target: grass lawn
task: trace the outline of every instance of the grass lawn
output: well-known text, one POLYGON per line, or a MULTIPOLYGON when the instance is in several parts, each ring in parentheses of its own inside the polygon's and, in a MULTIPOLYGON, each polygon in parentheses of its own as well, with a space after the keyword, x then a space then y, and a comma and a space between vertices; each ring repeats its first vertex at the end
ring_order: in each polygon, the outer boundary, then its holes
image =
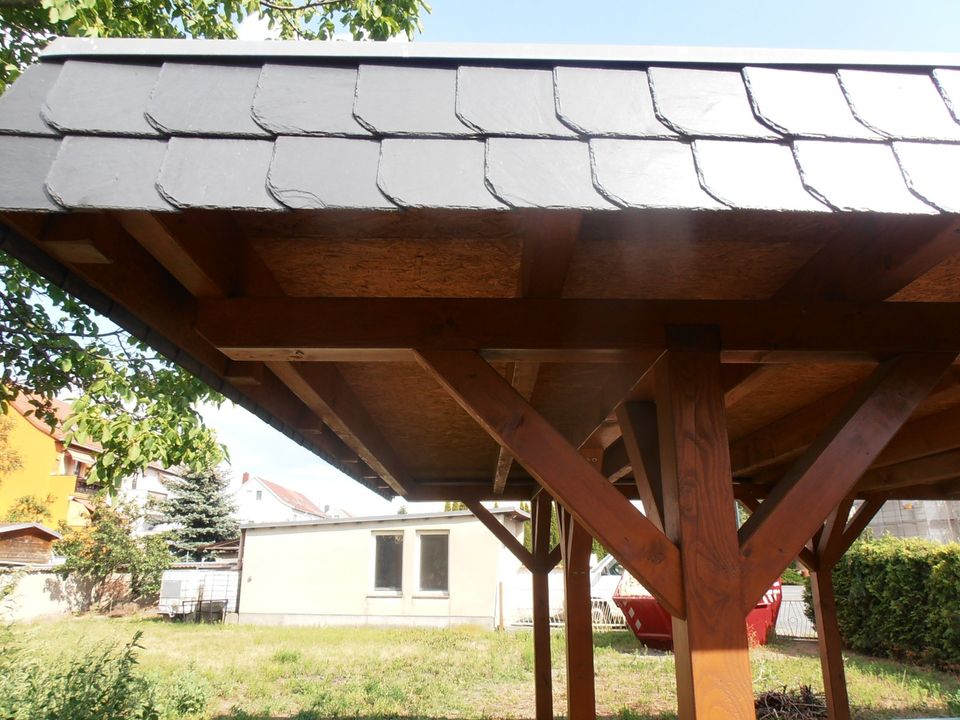
MULTIPOLYGON (((219 720, 285 718, 308 720, 331 717, 528 718, 533 716, 533 653, 529 632, 500 634, 473 628, 451 630, 356 628, 281 628, 174 624, 154 619, 112 619, 88 617, 18 626, 32 654, 63 657, 90 643, 126 643, 138 629, 143 631, 141 669, 165 683, 200 683, 209 697, 207 713, 199 717, 219 720)), ((626 631, 595 635, 598 715, 630 720, 673 717, 675 698, 672 655, 646 650, 626 631)), ((847 657, 847 675, 855 718, 895 718, 945 716, 948 696, 960 697, 960 683, 955 676, 853 655, 847 657)), ((755 650, 752 654, 754 685, 757 692, 804 683, 822 689, 815 644, 792 642, 755 650)), ((553 644, 555 708, 559 715, 566 708, 562 634, 557 632, 553 644)))

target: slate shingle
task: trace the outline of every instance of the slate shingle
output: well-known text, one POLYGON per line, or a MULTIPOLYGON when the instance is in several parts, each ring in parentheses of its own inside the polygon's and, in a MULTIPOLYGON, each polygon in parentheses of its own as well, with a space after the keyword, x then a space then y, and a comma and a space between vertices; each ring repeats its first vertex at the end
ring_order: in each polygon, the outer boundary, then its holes
POLYGON ((60 134, 42 119, 40 111, 46 97, 61 72, 62 65, 55 63, 39 63, 28 67, 17 80, 0 95, 0 134, 21 134, 54 136, 60 134))
POLYGON ((149 95, 160 73, 159 66, 67 60, 56 83, 47 96, 42 112, 46 121, 64 133, 145 136, 158 136, 158 130, 146 120, 145 112, 149 95))
POLYGON ((504 209, 505 205, 492 196, 485 183, 485 145, 481 140, 413 139, 384 139, 382 143, 379 177, 379 186, 385 194, 400 205, 406 207, 481 209, 504 209))
POLYGON ((46 181, 48 193, 63 207, 81 209, 143 209, 155 211, 168 211, 174 209, 162 197, 155 186, 165 154, 167 144, 166 140, 72 136, 64 139, 46 181))
POLYGON ((183 208, 203 208, 273 210, 282 207, 267 190, 266 181, 273 152, 273 142, 262 140, 236 139, 184 138, 170 138, 156 186, 162 195, 175 206, 183 208))
POLYGON ((822 212, 829 209, 804 188, 790 147, 775 143, 717 140, 696 140, 693 144, 693 152, 702 186, 714 197, 733 208, 784 211, 799 211, 822 212))
POLYGON ((252 107, 253 118, 270 133, 292 135, 333 135, 368 136, 368 131, 353 117, 353 106, 356 92, 357 68, 325 67, 274 64, 268 63, 262 67, 252 107))
POLYGON ((457 73, 452 69, 369 65, 361 65, 358 72, 357 89, 354 110, 355 117, 372 132, 383 135, 456 136, 476 134, 456 116, 457 73))
POLYGON ((253 120, 252 107, 260 72, 259 67, 167 62, 163 66, 147 105, 147 118, 163 132, 175 135, 205 135, 229 137, 253 137, 270 135, 267 131, 253 120))
POLYGON ((836 209, 844 211, 875 212, 910 214, 930 214, 936 211, 914 196, 907 187, 891 147, 885 144, 807 140, 799 140, 794 143, 794 150, 805 186, 817 197, 836 209))
POLYGON ((646 71, 639 70, 623 70, 559 66, 554 70, 555 78, 557 112, 561 120, 579 133, 594 136, 614 136, 648 138, 661 138, 676 137, 675 133, 658 120, 655 114, 646 71))
POLYGON ((924 200, 945 212, 960 213, 960 145, 913 142, 894 142, 893 147, 908 186, 924 200))
POLYGON ((545 137, 575 137, 576 133, 558 119, 555 99, 553 74, 551 70, 466 66, 461 66, 458 71, 457 90, 457 112, 462 120, 480 132, 491 135, 545 137))
POLYGON ((632 208, 656 208, 721 209, 725 207, 704 191, 699 183, 690 145, 680 141, 650 140, 593 139, 591 146, 595 184, 604 196, 619 205, 632 208))
POLYGON ((615 207, 601 196, 592 184, 589 145, 585 142, 570 140, 503 138, 491 138, 487 140, 486 177, 488 185, 498 198, 513 207, 592 209, 610 209, 615 207))
POLYGON ((954 119, 960 122, 960 70, 939 68, 933 70, 932 76, 954 119))
POLYGON ((742 139, 777 139, 781 136, 755 119, 741 73, 737 71, 652 67, 648 71, 653 99, 658 117, 670 127, 681 134, 696 137, 712 137, 742 139))
POLYGON ((865 125, 890 138, 900 139, 960 141, 960 125, 953 119, 930 74, 918 74, 860 70, 841 69, 838 74, 844 91, 854 113, 865 125))
POLYGON ((386 198, 376 186, 381 144, 376 140, 327 137, 279 137, 274 144, 274 152, 267 181, 270 192, 283 204, 294 209, 351 208, 395 209, 395 205, 386 198))
POLYGON ((850 109, 835 72, 792 70, 758 67, 745 67, 743 74, 755 114, 767 124, 785 135, 815 138, 869 139, 880 140, 879 136, 857 120, 850 109))
POLYGON ((60 210, 45 190, 44 181, 60 146, 60 140, 55 138, 0 135, 0 168, 4 168, 0 175, 0 210, 60 210))

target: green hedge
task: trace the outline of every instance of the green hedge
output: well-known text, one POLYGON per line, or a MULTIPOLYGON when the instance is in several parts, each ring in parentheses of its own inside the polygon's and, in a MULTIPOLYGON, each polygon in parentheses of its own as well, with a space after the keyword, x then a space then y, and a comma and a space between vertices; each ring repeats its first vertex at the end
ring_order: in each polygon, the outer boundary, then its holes
POLYGON ((960 669, 960 544, 943 545, 921 539, 904 539, 886 536, 876 539, 868 538, 855 543, 836 566, 833 576, 837 601, 840 632, 846 646, 853 650, 881 657, 890 657, 928 664, 952 670, 960 669))

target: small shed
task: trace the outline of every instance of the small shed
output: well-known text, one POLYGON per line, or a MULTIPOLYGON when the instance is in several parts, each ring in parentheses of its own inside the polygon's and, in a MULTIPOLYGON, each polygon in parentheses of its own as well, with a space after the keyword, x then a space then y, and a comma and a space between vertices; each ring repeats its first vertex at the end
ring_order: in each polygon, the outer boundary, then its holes
MULTIPOLYGON (((502 614, 502 583, 508 583, 520 570, 521 562, 469 511, 415 514, 249 525, 243 529, 239 616, 240 623, 308 625, 392 625, 447 626, 469 623, 493 628, 502 614)), ((495 509, 490 512, 514 539, 522 540, 524 523, 530 516, 514 509, 495 509)))
POLYGON ((0 565, 45 565, 50 564, 52 557, 52 544, 62 536, 58 533, 38 523, 16 523, 14 524, 0 524, 0 565))

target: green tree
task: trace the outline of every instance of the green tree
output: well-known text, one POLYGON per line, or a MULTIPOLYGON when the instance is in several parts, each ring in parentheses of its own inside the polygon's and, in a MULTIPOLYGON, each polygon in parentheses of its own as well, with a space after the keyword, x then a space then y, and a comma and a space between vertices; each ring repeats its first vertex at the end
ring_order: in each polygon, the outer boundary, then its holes
POLYGON ((464 511, 468 510, 467 506, 463 502, 457 501, 446 501, 444 504, 444 512, 453 512, 464 511))
POLYGON ((17 450, 10 443, 10 435, 14 426, 13 420, 3 414, 0 418, 0 481, 2 481, 3 476, 22 467, 22 459, 17 450))
MULTIPOLYGON (((218 403, 223 399, 198 380, 172 364, 6 254, 0 253, 0 396, 0 413, 21 392, 40 398, 54 398, 66 391, 81 394, 65 427, 69 439, 94 440, 104 448, 88 479, 114 491, 120 480, 146 468, 152 461, 168 467, 184 465, 194 472, 220 464, 225 455, 211 431, 204 427, 196 408, 202 402, 218 403)), ((411 37, 420 29, 419 12, 430 12, 425 0, 185 0, 0 0, 0 93, 54 36, 175 38, 180 37, 234 38, 238 22, 249 15, 260 15, 285 38, 328 39, 342 26, 356 39, 383 40, 401 33, 411 37)), ((53 427, 57 420, 48 401, 33 400, 33 411, 53 427)))
POLYGON ((30 522, 35 523, 44 523, 52 518, 50 508, 55 500, 55 496, 47 494, 46 498, 40 498, 34 495, 27 495, 17 498, 11 505, 4 519, 5 522, 14 523, 30 522))
POLYGON ((229 477, 223 472, 215 468, 169 480, 164 484, 170 492, 170 499, 162 503, 160 509, 162 521, 176 526, 168 533, 171 546, 175 554, 189 560, 200 561, 207 555, 201 546, 237 537, 239 532, 238 525, 233 516, 235 506, 228 491, 229 477))
POLYGON ((122 594, 114 580, 119 573, 129 573, 129 592, 134 599, 151 597, 158 592, 163 571, 170 566, 173 558, 162 536, 135 537, 131 529, 140 515, 130 506, 110 507, 102 496, 93 498, 89 525, 66 530, 61 540, 55 543, 54 550, 66 560, 56 569, 61 575, 78 579, 88 589, 82 603, 87 608, 98 608, 110 603, 122 594))

